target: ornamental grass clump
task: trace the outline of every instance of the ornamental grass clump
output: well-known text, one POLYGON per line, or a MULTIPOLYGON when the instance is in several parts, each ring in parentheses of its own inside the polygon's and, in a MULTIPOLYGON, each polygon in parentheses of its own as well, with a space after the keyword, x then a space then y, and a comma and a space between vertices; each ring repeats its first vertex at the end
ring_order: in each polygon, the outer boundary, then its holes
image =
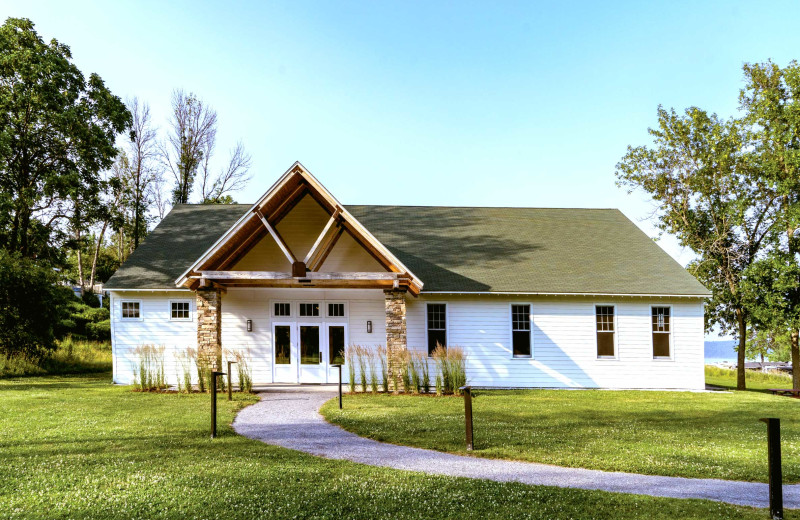
POLYGON ((404 364, 406 368, 408 383, 405 387, 405 392, 419 394, 421 381, 419 367, 415 356, 416 352, 413 353, 406 351, 404 357, 404 364))
POLYGON ((239 391, 246 393, 252 393, 252 388, 253 384, 251 364, 251 357, 249 351, 230 350, 226 352, 228 357, 235 361, 239 386, 239 391))
POLYGON ((411 385, 411 376, 409 368, 409 363, 410 355, 407 350, 403 350, 398 354, 399 358, 400 378, 402 386, 404 392, 409 392, 411 385))
POLYGON ((450 394, 461 395, 460 387, 465 386, 467 382, 466 376, 465 355, 463 349, 459 347, 445 347, 440 345, 433 351, 433 356, 437 371, 436 378, 436 391, 437 395, 448 395, 450 394))
POLYGON ((192 393, 192 374, 194 362, 193 358, 190 353, 191 348, 187 348, 186 350, 176 353, 175 357, 177 361, 177 365, 180 371, 177 375, 177 380, 178 392, 192 393))
POLYGON ((193 348, 187 348, 187 355, 191 361, 194 365, 197 373, 198 385, 198 391, 202 393, 206 392, 206 384, 208 376, 207 372, 207 368, 201 363, 198 357, 198 351, 193 348))
POLYGON ((367 347, 365 350, 365 355, 369 371, 369 377, 370 389, 372 393, 377 393, 379 385, 379 375, 376 366, 376 359, 378 355, 375 347, 367 347))
POLYGON ((419 382, 416 386, 420 393, 429 393, 431 385, 430 379, 429 360, 425 353, 416 350, 411 353, 412 361, 416 369, 417 377, 419 382))
POLYGON ((152 345, 140 345, 133 349, 139 360, 138 367, 135 373, 135 384, 137 388, 142 391, 156 391, 166 388, 166 383, 164 363, 164 355, 165 347, 152 345))
POLYGON ((377 354, 379 361, 381 373, 381 379, 380 383, 382 392, 388 392, 388 354, 387 347, 380 345, 377 348, 377 354))
POLYGON ((355 393, 356 389, 356 361, 355 357, 356 346, 352 345, 346 349, 345 355, 348 368, 349 384, 349 393, 355 393))

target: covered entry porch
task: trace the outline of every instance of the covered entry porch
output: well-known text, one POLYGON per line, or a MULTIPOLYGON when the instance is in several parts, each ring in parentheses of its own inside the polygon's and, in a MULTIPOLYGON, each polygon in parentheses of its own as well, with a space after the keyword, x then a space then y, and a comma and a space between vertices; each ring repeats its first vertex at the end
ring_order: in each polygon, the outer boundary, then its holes
MULTIPOLYGON (((405 325, 406 294, 402 291, 366 289, 298 289, 251 287, 233 287, 226 289, 201 289, 197 291, 198 344, 200 351, 210 354, 206 359, 213 365, 222 357, 229 358, 232 352, 240 352, 248 356, 254 384, 286 383, 291 384, 303 383, 314 384, 339 383, 337 364, 346 364, 345 349, 351 345, 393 345, 395 350, 405 348, 405 325)), ((344 366, 343 375, 346 382, 348 366, 344 366)))

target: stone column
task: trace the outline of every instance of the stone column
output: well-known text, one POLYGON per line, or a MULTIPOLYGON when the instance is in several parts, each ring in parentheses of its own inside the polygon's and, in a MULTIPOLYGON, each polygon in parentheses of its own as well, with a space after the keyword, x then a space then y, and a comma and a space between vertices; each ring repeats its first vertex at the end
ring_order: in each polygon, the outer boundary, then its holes
POLYGON ((405 290, 385 290, 385 316, 388 375, 389 389, 395 393, 404 389, 400 375, 401 368, 407 347, 406 311, 405 290))
POLYGON ((197 338, 198 350, 198 363, 202 363, 214 370, 220 370, 222 365, 221 326, 221 291, 216 288, 198 288, 196 293, 197 338))

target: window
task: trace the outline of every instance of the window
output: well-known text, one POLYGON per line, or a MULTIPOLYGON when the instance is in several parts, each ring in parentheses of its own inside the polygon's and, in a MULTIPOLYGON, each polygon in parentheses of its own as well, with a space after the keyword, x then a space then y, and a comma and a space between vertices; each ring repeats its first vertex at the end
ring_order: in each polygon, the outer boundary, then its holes
POLYGON ((140 301, 121 301, 121 319, 140 319, 140 301))
POLYGON ((300 303, 300 310, 299 314, 303 317, 315 317, 319 316, 320 306, 318 303, 300 303))
POLYGON ((597 353, 598 357, 615 357, 614 336, 614 306, 596 306, 596 323, 597 345, 597 353))
POLYGON ((291 315, 291 303, 274 303, 274 316, 279 317, 287 317, 291 315))
POLYGON ((344 317, 345 315, 344 303, 328 303, 328 317, 344 317))
POLYGON ((287 325, 276 325, 274 328, 274 344, 275 364, 280 365, 291 364, 291 327, 287 325))
POLYGON ((329 362, 332 364, 345 364, 345 327, 341 325, 328 326, 329 354, 329 362))
POLYGON ((427 321, 428 353, 430 357, 438 345, 446 347, 446 304, 427 304, 427 321))
POLYGON ((170 301, 170 320, 191 320, 190 311, 190 305, 189 301, 170 301))
POLYGON ((513 357, 518 358, 531 357, 531 316, 530 305, 527 304, 523 305, 511 305, 512 329, 512 351, 513 357))
POLYGON ((651 307, 652 325, 653 353, 654 358, 670 358, 670 307, 651 307))

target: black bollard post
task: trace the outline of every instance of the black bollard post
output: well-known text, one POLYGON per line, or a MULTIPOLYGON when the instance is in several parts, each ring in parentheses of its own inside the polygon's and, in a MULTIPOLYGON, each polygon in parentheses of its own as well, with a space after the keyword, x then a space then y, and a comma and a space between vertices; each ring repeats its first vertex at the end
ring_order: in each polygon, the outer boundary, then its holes
POLYGON ((218 383, 217 377, 226 374, 222 372, 212 371, 211 374, 211 386, 210 390, 211 394, 211 439, 216 438, 217 434, 217 381, 218 383))
POLYGON ((228 401, 232 401, 232 374, 231 365, 237 363, 232 361, 228 361, 227 363, 228 373, 228 401))
POLYGON ((466 431, 466 447, 467 451, 473 451, 473 428, 472 405, 471 387, 466 386, 461 388, 464 393, 465 419, 466 431))
POLYGON ((341 364, 331 365, 338 368, 339 379, 338 383, 339 401, 339 409, 343 409, 342 392, 342 365, 341 364))
POLYGON ((761 421, 766 423, 768 428, 768 460, 769 482, 769 497, 771 518, 775 520, 783 520, 784 516, 783 511, 782 475, 781 460, 780 435, 780 418, 762 418, 761 421))

